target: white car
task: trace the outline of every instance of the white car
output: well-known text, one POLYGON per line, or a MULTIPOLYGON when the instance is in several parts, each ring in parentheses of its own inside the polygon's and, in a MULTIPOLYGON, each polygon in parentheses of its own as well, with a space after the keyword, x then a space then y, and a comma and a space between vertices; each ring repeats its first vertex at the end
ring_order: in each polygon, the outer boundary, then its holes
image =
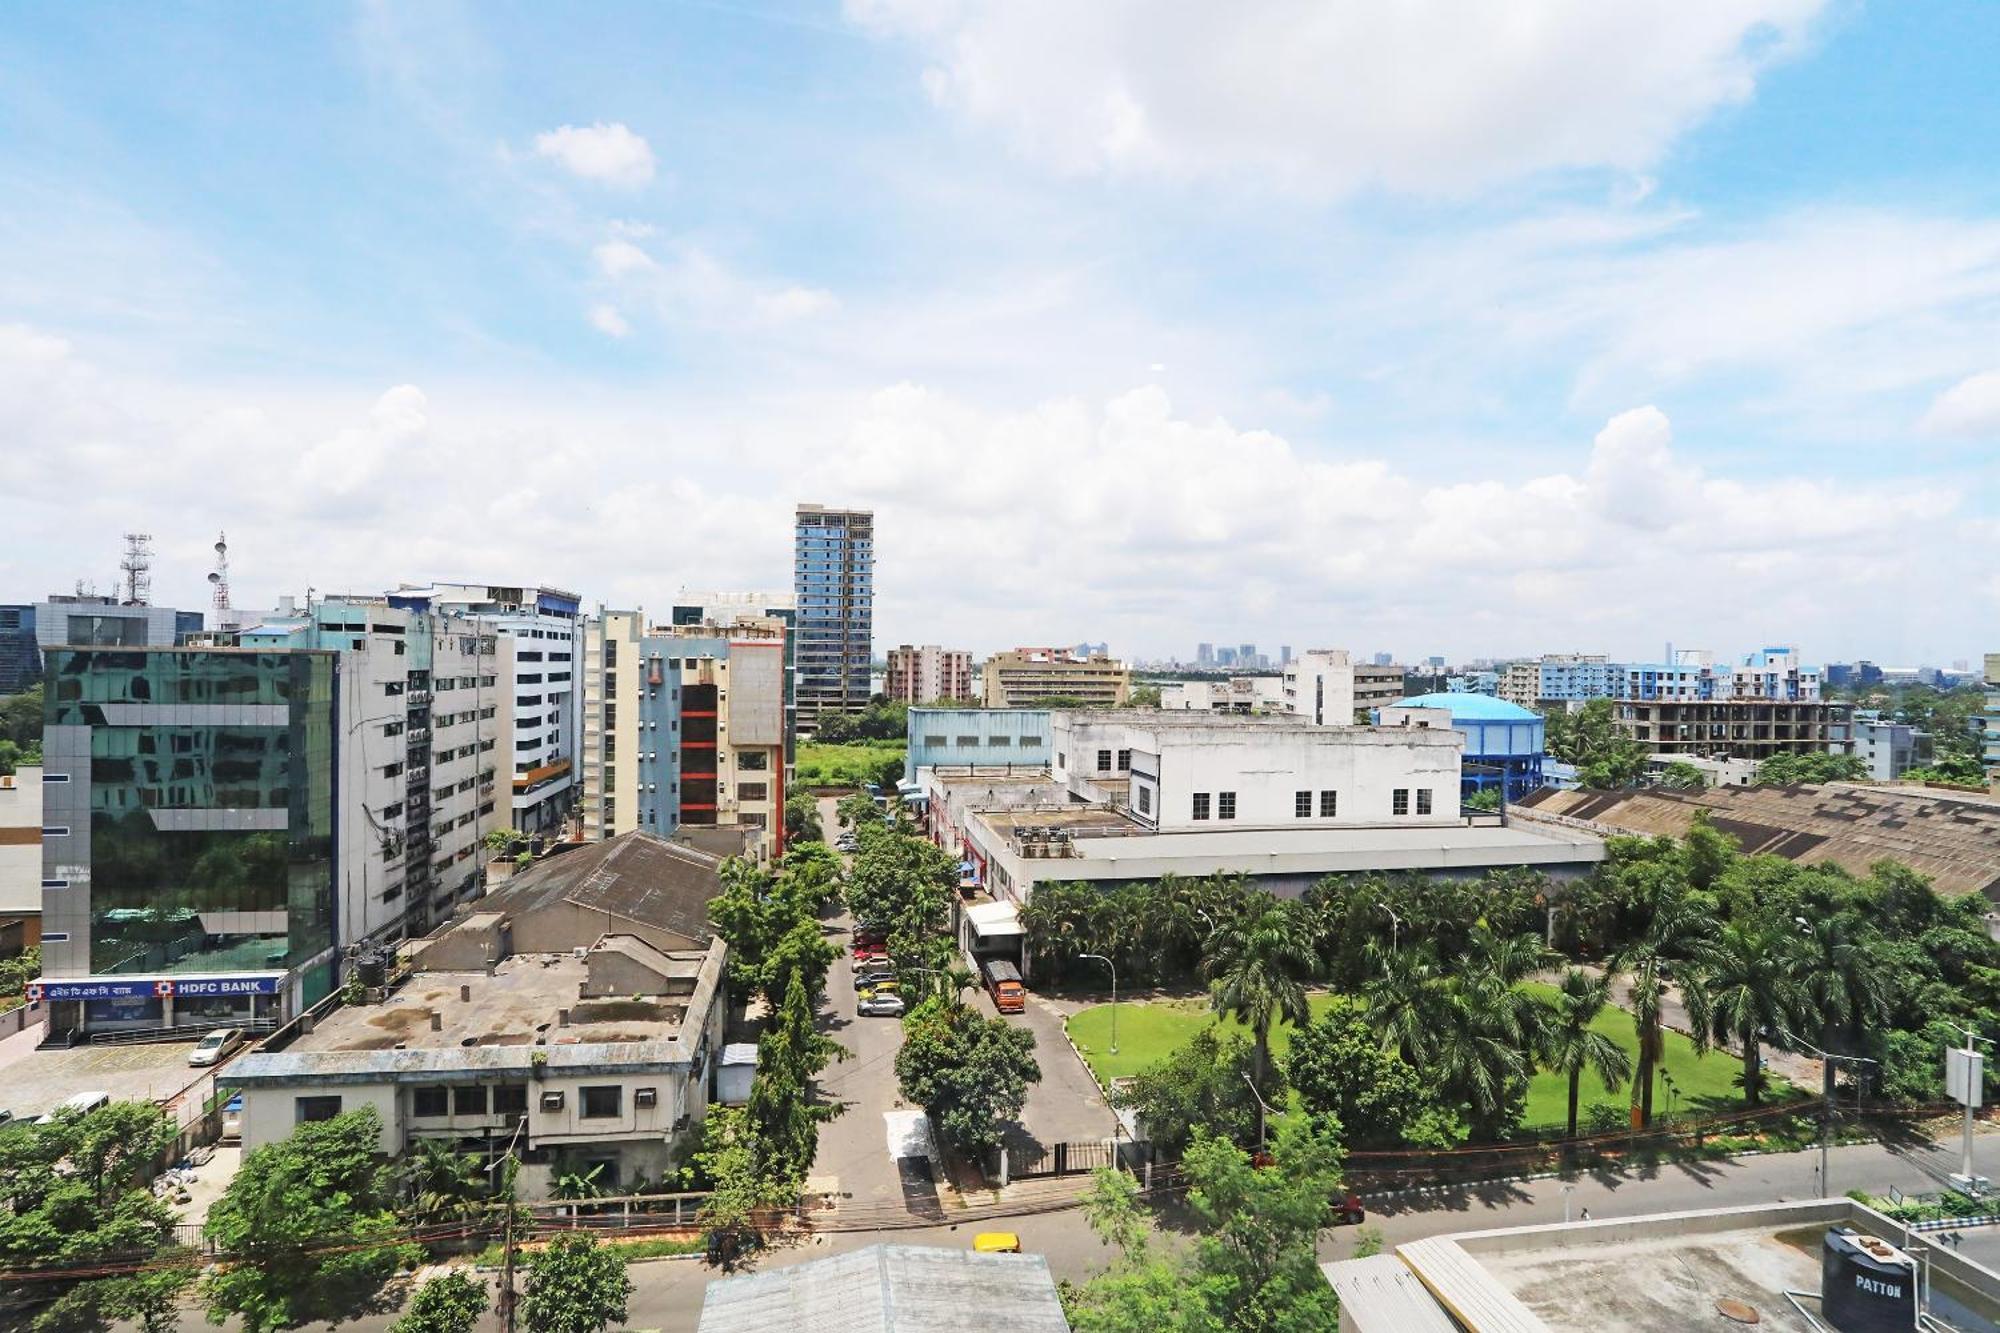
POLYGON ((861 1016, 901 1017, 905 1011, 905 1005, 902 999, 892 994, 882 993, 862 997, 857 1003, 857 1013, 861 1016))
POLYGON ((188 1062, 190 1066, 200 1067, 214 1065, 226 1058, 244 1044, 246 1037, 241 1029, 227 1028, 211 1031, 202 1038, 189 1053, 188 1062))

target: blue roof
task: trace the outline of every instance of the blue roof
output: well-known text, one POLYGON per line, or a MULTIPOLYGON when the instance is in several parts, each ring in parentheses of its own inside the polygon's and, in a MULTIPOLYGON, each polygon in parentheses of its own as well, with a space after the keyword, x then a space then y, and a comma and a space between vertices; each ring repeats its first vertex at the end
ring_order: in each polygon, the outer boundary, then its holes
POLYGON ((1522 706, 1491 696, 1469 693, 1432 693, 1398 700, 1392 707, 1432 707, 1448 711, 1455 720, 1495 722, 1541 721, 1541 715, 1522 706))

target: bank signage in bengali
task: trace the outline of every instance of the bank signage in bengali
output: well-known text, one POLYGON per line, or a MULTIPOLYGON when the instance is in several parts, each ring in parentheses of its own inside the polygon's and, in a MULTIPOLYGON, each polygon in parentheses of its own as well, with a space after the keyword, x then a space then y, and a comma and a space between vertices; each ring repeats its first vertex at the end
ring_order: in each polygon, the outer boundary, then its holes
POLYGON ((31 1001, 81 1001, 132 998, 204 998, 246 995, 275 995, 281 990, 282 974, 214 977, 186 976, 151 978, 79 978, 75 980, 39 980, 28 984, 26 997, 31 1001))

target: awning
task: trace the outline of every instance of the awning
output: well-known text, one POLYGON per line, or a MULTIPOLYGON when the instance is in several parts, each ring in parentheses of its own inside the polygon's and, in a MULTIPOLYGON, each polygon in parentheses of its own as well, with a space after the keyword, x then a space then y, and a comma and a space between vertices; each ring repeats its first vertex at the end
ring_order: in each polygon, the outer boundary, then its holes
POLYGON ((1012 903, 980 903, 965 908, 965 916, 980 939, 1019 937, 1025 933, 1020 922, 1017 909, 1012 903))

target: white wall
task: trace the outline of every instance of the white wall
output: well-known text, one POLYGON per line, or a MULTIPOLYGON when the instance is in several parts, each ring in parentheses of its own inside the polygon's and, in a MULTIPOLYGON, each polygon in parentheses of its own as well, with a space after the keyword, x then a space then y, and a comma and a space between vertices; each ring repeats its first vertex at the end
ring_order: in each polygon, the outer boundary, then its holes
POLYGON ((1301 654, 1284 670, 1282 691, 1284 710, 1317 725, 1342 726, 1351 724, 1355 716, 1355 669, 1348 652, 1336 649, 1313 649, 1301 654))

